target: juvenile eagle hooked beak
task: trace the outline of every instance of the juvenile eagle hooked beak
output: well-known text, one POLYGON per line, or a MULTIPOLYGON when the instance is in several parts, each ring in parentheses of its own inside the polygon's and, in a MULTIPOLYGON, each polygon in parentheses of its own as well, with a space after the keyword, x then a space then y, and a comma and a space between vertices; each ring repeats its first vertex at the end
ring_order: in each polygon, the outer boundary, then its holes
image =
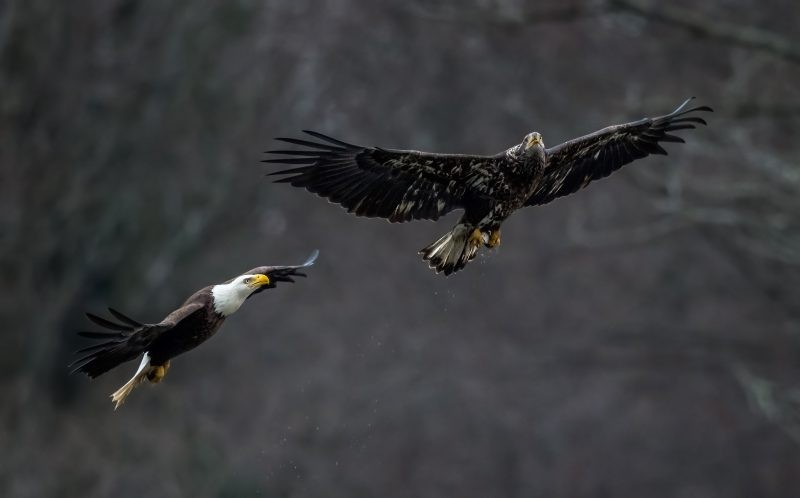
POLYGON ((535 132, 528 135, 525 144, 525 150, 529 149, 534 146, 539 145, 543 145, 542 136, 538 133, 535 132))

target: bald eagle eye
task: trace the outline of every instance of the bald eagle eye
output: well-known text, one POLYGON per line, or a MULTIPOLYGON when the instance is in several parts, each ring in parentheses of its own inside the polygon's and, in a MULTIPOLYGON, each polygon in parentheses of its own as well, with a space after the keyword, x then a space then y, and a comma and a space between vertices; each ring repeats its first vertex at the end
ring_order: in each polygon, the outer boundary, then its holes
POLYGON ((247 285, 249 285, 252 281, 253 280, 252 277, 248 277, 244 279, 243 283, 247 285))

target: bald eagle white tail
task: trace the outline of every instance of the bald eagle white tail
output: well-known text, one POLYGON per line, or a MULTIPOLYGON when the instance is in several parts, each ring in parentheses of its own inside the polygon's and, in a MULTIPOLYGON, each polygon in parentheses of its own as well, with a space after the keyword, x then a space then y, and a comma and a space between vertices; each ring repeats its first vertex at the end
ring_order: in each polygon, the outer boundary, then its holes
POLYGON ((429 262, 429 266, 439 272, 443 272, 448 275, 463 268, 471 260, 475 257, 480 246, 483 242, 483 235, 474 225, 459 223, 451 231, 419 252, 423 255, 423 259, 429 262))
POLYGON ((149 353, 145 352, 142 358, 142 360, 134 376, 120 388, 111 395, 112 400, 115 404, 115 410, 121 405, 122 405, 127 397, 133 390, 135 388, 152 374, 157 367, 151 366, 149 353))

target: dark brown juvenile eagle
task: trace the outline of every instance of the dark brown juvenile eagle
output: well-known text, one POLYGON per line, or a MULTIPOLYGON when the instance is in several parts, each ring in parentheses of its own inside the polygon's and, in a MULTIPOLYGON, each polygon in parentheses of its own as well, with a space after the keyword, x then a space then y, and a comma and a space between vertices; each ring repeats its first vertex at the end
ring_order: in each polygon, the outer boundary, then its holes
POLYGON ((274 150, 267 153, 283 155, 263 162, 297 166, 270 174, 287 176, 276 181, 304 188, 341 205, 358 216, 387 218, 390 222, 403 222, 416 219, 435 220, 454 209, 464 209, 463 216, 452 230, 420 251, 432 268, 447 275, 459 270, 475 257, 481 244, 491 248, 500 244, 500 225, 513 212, 523 207, 544 204, 585 187, 593 180, 605 177, 626 164, 652 154, 667 154, 659 142, 685 142, 670 132, 694 128, 696 124, 707 124, 703 119, 689 113, 713 110, 705 105, 686 109, 689 99, 670 114, 609 127, 546 149, 541 136, 537 131, 526 135, 521 143, 493 156, 442 154, 353 145, 313 131, 303 131, 320 141, 285 138, 275 139, 305 148, 298 150, 274 150))
POLYGON ((181 306, 158 323, 146 324, 134 320, 109 307, 109 311, 119 322, 115 322, 87 312, 87 317, 97 325, 114 332, 78 332, 82 336, 103 341, 76 352, 87 354, 70 365, 74 370, 86 373, 89 377, 94 378, 123 363, 141 357, 141 362, 134 376, 111 396, 116 408, 120 406, 133 389, 146 379, 153 383, 160 382, 167 373, 171 359, 196 347, 214 335, 228 316, 236 312, 246 299, 266 289, 275 287, 278 282, 294 282, 294 277, 305 277, 301 270, 314 264, 319 252, 315 250, 305 263, 295 266, 265 266, 254 268, 224 283, 205 287, 192 294, 181 306))

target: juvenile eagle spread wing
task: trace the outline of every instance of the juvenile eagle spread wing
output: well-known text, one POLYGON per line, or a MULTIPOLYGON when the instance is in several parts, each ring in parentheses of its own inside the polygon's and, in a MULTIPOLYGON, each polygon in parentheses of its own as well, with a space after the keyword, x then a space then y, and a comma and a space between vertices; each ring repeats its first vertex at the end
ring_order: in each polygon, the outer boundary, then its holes
POLYGON ((290 175, 277 181, 306 189, 344 207, 358 216, 385 218, 392 222, 403 222, 418 219, 435 220, 456 208, 465 208, 469 198, 481 196, 483 181, 490 177, 498 157, 429 153, 410 150, 398 150, 353 145, 313 131, 303 130, 318 141, 289 138, 275 139, 306 148, 299 150, 273 150, 268 153, 290 156, 265 160, 264 162, 301 166, 270 173, 274 175, 290 175))
POLYGON ((449 274, 462 268, 475 256, 480 245, 494 247, 500 243, 499 227, 509 215, 521 207, 544 204, 578 190, 594 180, 605 177, 626 164, 652 154, 667 154, 659 143, 685 141, 671 133, 706 123, 703 119, 689 113, 712 111, 706 106, 687 108, 690 98, 670 114, 609 127, 551 148, 546 148, 538 132, 526 135, 523 142, 493 156, 442 154, 353 145, 314 131, 303 131, 315 140, 283 138, 277 140, 299 146, 300 149, 266 151, 280 156, 263 162, 294 166, 269 174, 282 176, 277 182, 304 188, 342 206, 358 216, 379 217, 395 222, 423 219, 435 220, 454 209, 464 209, 464 215, 453 230, 421 251, 433 269, 449 274))
POLYGON ((571 140, 546 150, 547 164, 544 174, 527 200, 526 205, 539 205, 547 203, 559 197, 571 194, 584 187, 591 181, 603 178, 627 164, 652 154, 667 155, 667 151, 658 142, 686 143, 684 139, 670 133, 676 131, 694 129, 696 124, 707 125, 706 121, 696 116, 687 116, 687 114, 698 111, 713 112, 709 106, 703 106, 685 109, 690 99, 670 114, 653 118, 645 118, 625 124, 610 126, 590 134, 571 140))

